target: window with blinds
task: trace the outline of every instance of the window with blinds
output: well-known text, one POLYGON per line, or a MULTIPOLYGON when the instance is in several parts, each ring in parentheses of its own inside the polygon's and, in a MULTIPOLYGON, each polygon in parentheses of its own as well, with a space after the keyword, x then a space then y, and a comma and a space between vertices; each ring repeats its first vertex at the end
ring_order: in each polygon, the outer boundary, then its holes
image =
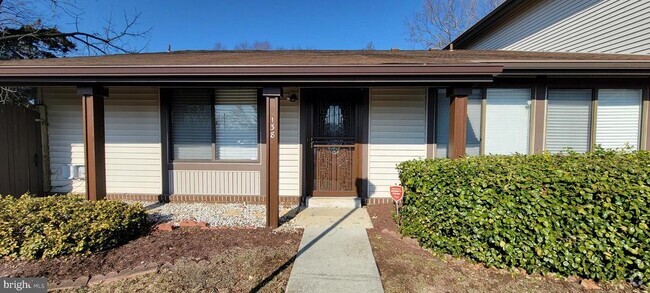
POLYGON ((530 111, 531 89, 507 89, 487 89, 486 99, 485 138, 485 154, 511 154, 516 153, 525 154, 529 153, 530 124, 530 111))
POLYGON ((628 145, 634 149, 638 149, 640 137, 641 103, 642 91, 639 89, 602 89, 598 91, 598 101, 596 115, 596 143, 604 148, 621 148, 628 145))
POLYGON ((208 160, 212 159, 212 96, 212 90, 208 89, 175 89, 171 91, 171 137, 173 153, 173 159, 184 160, 208 160))
POLYGON ((577 152, 586 152, 589 150, 590 140, 592 91, 588 89, 552 89, 548 91, 547 110, 546 133, 546 150, 555 153, 562 151, 569 148, 577 152))
MULTIPOLYGON (((467 132, 466 145, 466 152, 467 156, 480 155, 481 122, 482 93, 480 89, 474 89, 468 98, 467 119, 466 134, 467 132)), ((446 97, 446 90, 440 88, 436 106, 436 157, 441 158, 448 157, 448 153, 450 113, 450 98, 446 97)))
POLYGON ((215 159, 220 160, 258 160, 258 118, 257 89, 217 89, 215 92, 214 104, 215 118, 215 159))
POLYGON ((258 160, 259 127, 258 122, 258 97, 256 89, 175 89, 170 91, 171 97, 171 140, 174 160, 226 160, 253 161, 258 160))

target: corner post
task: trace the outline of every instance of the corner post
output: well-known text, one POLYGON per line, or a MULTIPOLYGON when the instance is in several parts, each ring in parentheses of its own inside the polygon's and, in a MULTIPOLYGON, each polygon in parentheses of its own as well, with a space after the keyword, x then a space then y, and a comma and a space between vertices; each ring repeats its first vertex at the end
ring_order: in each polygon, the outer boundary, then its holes
POLYGON ((84 152, 86 171, 86 194, 88 200, 101 200, 105 198, 106 194, 105 148, 104 111, 104 97, 108 96, 108 92, 105 88, 96 86, 80 87, 77 88, 77 94, 82 97, 82 108, 84 152))
POLYGON ((280 131, 279 122, 279 100, 282 95, 282 88, 278 87, 264 87, 262 93, 266 101, 266 128, 267 168, 267 185, 266 208, 266 223, 267 227, 277 228, 279 225, 279 137, 280 131))
POLYGON ((471 93, 471 88, 450 88, 447 92, 450 99, 450 119, 449 144, 449 148, 448 152, 449 158, 455 159, 464 157, 466 154, 466 143, 467 111, 468 97, 471 93))

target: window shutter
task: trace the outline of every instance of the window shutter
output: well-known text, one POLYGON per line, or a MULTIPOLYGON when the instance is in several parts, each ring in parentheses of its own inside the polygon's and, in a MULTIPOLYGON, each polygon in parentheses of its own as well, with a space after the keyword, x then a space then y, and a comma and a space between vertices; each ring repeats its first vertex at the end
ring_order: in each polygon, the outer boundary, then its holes
POLYGON ((181 160, 210 160, 212 157, 212 145, 211 90, 207 89, 176 89, 171 91, 171 123, 172 128, 171 132, 173 151, 173 158, 181 160))
POLYGON ((526 154, 529 152, 530 114, 530 105, 531 93, 530 89, 488 89, 487 94, 485 142, 485 154, 511 154, 515 153, 526 154))
POLYGON ((640 125, 641 103, 642 91, 633 89, 603 89, 598 92, 597 116, 596 131, 596 144, 600 145, 604 148, 621 148, 628 144, 635 149, 638 149, 640 134, 640 125))
POLYGON ((256 89, 217 89, 215 92, 215 108, 216 160, 258 160, 258 95, 256 89))
POLYGON ((548 90, 547 118, 546 149, 551 152, 559 152, 569 148, 577 152, 585 152, 589 150, 590 140, 590 122, 592 98, 591 90, 575 89, 577 90, 548 90))

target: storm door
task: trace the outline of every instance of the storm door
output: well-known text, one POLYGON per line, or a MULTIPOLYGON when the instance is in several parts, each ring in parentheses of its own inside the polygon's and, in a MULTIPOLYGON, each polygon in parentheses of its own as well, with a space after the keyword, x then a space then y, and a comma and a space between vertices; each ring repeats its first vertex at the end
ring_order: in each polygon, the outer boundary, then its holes
POLYGON ((313 196, 357 196, 357 166, 358 162, 357 151, 357 134, 356 111, 357 100, 354 92, 350 95, 346 95, 345 92, 330 92, 330 94, 318 95, 313 101, 311 144, 313 164, 313 196))

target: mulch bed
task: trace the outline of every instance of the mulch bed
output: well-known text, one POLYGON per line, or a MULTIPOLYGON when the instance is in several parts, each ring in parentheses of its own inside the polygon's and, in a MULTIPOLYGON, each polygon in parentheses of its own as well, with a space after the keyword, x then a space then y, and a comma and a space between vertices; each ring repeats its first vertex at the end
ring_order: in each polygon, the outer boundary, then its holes
POLYGON ((15 277, 48 277, 50 282, 74 278, 81 276, 88 276, 126 269, 130 269, 143 264, 154 263, 174 262, 180 259, 197 260, 208 259, 212 256, 231 249, 236 249, 278 247, 291 247, 296 252, 301 238, 301 232, 278 232, 268 228, 248 229, 239 229, 201 230, 195 229, 179 229, 172 231, 157 231, 110 250, 96 253, 85 256, 77 255, 48 259, 28 261, 6 260, 0 260, 0 276, 15 277))
MULTIPOLYGON (((435 255, 428 251, 419 247, 414 240, 402 239, 397 225, 393 219, 394 205, 390 204, 369 206, 368 210, 374 226, 368 233, 373 251, 380 273, 385 292, 580 292, 584 291, 577 278, 571 278, 565 279, 551 276, 529 275, 519 271, 511 271, 488 268, 481 264, 476 264, 466 260, 454 258, 448 255, 435 255)), ((598 284, 607 291, 624 291, 628 292, 635 290, 629 284, 623 282, 598 284)))

